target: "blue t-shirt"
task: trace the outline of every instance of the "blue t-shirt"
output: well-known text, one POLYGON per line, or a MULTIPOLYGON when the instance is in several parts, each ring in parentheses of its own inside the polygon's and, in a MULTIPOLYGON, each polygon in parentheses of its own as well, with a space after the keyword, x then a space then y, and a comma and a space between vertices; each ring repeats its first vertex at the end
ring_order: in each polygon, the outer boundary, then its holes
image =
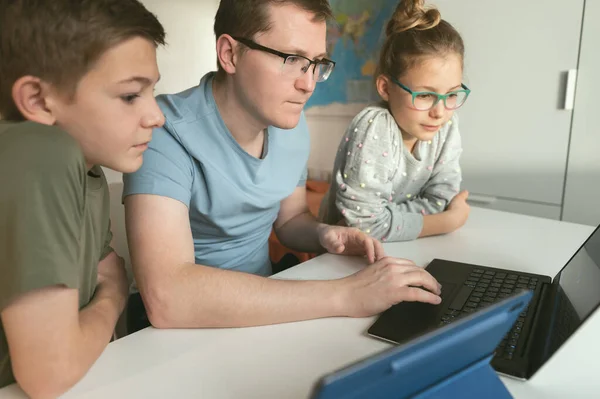
POLYGON ((288 130, 268 126, 262 160, 251 156, 240 147, 225 125, 214 100, 212 85, 214 72, 203 77, 199 85, 177 94, 157 96, 157 101, 166 118, 164 126, 153 131, 153 138, 144 156, 143 166, 136 172, 124 176, 124 196, 136 194, 151 194, 172 198, 185 204, 188 208, 197 264, 246 272, 265 276, 271 274, 271 265, 268 252, 268 238, 279 211, 281 201, 290 195, 299 186, 304 186, 306 179, 306 168, 310 148, 308 128, 303 114, 296 128, 288 130))

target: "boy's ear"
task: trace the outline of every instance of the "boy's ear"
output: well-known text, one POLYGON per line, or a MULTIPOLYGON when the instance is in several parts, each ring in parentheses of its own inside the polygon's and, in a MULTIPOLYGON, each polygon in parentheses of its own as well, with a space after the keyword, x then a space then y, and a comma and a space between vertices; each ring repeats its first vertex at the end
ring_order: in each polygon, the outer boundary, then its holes
POLYGON ((47 125, 55 125, 56 119, 51 110, 50 87, 37 77, 31 76, 23 76, 14 83, 12 89, 12 97, 16 106, 25 119, 47 125))
POLYGON ((376 87, 379 94, 381 98, 385 101, 389 101, 389 92, 390 82, 387 76, 383 75, 379 75, 376 79, 376 87))
POLYGON ((218 61, 225 72, 229 74, 235 73, 238 56, 238 43, 230 35, 224 34, 218 38, 216 45, 216 49, 218 61))

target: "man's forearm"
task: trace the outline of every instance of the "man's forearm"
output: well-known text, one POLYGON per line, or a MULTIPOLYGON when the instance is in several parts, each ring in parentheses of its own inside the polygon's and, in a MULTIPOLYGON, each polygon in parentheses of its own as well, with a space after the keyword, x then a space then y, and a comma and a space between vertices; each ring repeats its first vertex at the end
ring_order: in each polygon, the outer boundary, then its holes
POLYGON ((192 264, 180 265, 178 271, 162 282, 160 287, 155 287, 146 291, 141 287, 149 318, 154 326, 160 328, 186 328, 239 327, 274 324, 310 319, 343 315, 341 308, 340 290, 337 282, 325 281, 296 281, 269 279, 245 273, 192 264))
POLYGON ((275 228, 276 235, 281 243, 285 246, 294 250, 304 252, 310 252, 317 253, 325 251, 319 241, 319 228, 325 226, 319 223, 309 211, 305 212, 296 216, 288 221, 283 225, 275 228))

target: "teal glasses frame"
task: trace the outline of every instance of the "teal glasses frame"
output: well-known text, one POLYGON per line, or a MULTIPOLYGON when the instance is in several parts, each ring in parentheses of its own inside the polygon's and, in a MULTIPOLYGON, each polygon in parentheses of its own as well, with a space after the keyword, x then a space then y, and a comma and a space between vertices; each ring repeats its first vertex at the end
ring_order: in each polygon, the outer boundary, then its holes
POLYGON ((393 77, 389 77, 393 82, 412 96, 412 103, 415 108, 422 111, 429 110, 435 107, 439 102, 439 101, 443 101, 444 107, 449 110, 454 110, 459 108, 465 103, 471 92, 471 90, 465 85, 461 83, 462 90, 457 90, 450 92, 446 94, 441 94, 433 92, 427 91, 413 91, 398 80, 393 77), (415 99, 419 96, 423 96, 425 95, 430 95, 436 97, 432 105, 427 108, 419 108, 415 103, 415 99), (464 94, 464 98, 460 103, 453 107, 449 107, 447 104, 447 100, 450 96, 464 94))

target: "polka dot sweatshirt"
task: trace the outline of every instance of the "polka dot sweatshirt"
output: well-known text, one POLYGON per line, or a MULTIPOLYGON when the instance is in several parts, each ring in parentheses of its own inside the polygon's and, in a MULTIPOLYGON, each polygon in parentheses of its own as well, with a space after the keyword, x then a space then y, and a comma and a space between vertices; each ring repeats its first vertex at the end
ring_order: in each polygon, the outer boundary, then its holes
POLYGON ((444 125, 431 141, 417 141, 412 153, 404 146, 400 129, 388 110, 380 106, 369 106, 355 117, 340 144, 334 165, 331 186, 320 207, 320 219, 326 224, 337 224, 343 219, 348 226, 356 227, 382 241, 404 241, 416 239, 421 232, 423 225, 423 216, 443 212, 460 189, 461 175, 459 160, 462 150, 457 115, 444 125))

